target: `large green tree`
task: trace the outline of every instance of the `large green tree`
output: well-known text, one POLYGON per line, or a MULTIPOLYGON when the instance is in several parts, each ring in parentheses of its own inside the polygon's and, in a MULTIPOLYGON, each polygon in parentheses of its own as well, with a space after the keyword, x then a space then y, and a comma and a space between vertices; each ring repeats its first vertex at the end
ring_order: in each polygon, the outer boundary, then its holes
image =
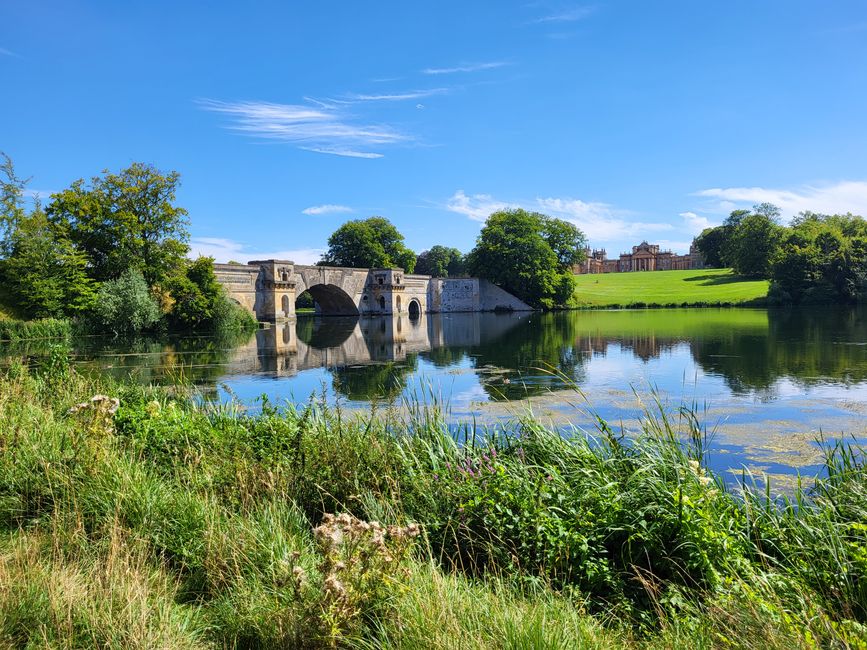
POLYGON ((725 266, 723 259, 723 248, 726 241, 727 234, 725 226, 719 226, 711 228, 707 228, 696 238, 694 243, 704 259, 705 266, 713 268, 721 268, 725 266))
POLYGON ((27 180, 17 176, 12 159, 6 154, 0 151, 0 258, 7 254, 10 244, 10 238, 18 223, 25 216, 24 196, 27 180))
POLYGON ((70 188, 53 195, 46 211, 53 222, 65 228, 75 246, 87 256, 92 276, 98 281, 113 280, 129 269, 139 270, 150 286, 160 284, 181 269, 188 249, 187 211, 175 205, 180 176, 177 172, 164 173, 150 165, 134 163, 119 173, 104 171, 102 176, 93 177, 88 186, 82 178, 73 183, 70 188))
POLYGON ((751 212, 745 209, 738 209, 731 212, 721 226, 722 232, 720 247, 720 255, 723 266, 733 267, 735 258, 734 241, 735 234, 739 225, 751 212))
POLYGON ((83 313, 92 307, 96 298, 96 285, 87 275, 87 261, 85 256, 75 248, 59 227, 49 222, 38 203, 29 214, 17 217, 14 229, 8 237, 7 254, 2 263, 2 280, 10 300, 27 318, 41 318, 71 316, 83 313))
POLYGON ((585 250, 588 242, 583 232, 573 223, 544 215, 537 215, 541 223, 540 231, 542 236, 554 252, 562 269, 569 269, 580 262, 584 261, 586 254, 585 250))
POLYGON ((405 246, 403 236, 390 221, 382 217, 373 217, 363 220, 354 220, 344 223, 328 239, 329 247, 318 264, 328 266, 342 266, 356 268, 378 268, 401 267, 409 274, 415 270, 416 254, 405 246))
MULTIPOLYGON (((564 306, 572 302, 574 290, 574 278, 571 271, 571 264, 576 260, 581 261, 580 253, 573 254, 565 248, 554 249, 549 241, 563 243, 568 239, 560 236, 555 238, 551 236, 552 229, 561 234, 569 229, 559 227, 551 229, 551 217, 518 209, 510 209, 493 213, 488 219, 479 236, 475 247, 468 256, 468 269, 471 274, 490 280, 531 305, 546 308, 564 306)), ((583 249, 584 235, 579 232, 572 240, 583 249)))
POLYGON ((436 245, 418 255, 414 272, 419 274, 442 278, 459 276, 465 273, 466 268, 463 254, 457 249, 440 245, 436 245))
POLYGON ((729 254, 728 260, 735 272, 741 275, 758 278, 770 278, 772 262, 779 247, 782 234, 782 229, 777 223, 774 217, 764 213, 757 212, 744 217, 737 226, 730 241, 729 254))
POLYGON ((852 215, 821 215, 807 212, 796 217, 782 238, 782 242, 774 257, 772 268, 772 286, 770 295, 773 300, 785 303, 855 302, 863 297, 867 283, 867 222, 860 217, 852 215))

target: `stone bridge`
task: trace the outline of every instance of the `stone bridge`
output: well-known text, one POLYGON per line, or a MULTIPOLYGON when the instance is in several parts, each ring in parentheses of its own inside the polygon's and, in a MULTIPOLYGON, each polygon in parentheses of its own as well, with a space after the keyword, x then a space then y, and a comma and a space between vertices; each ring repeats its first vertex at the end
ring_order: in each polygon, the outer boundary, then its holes
POLYGON ((247 309, 260 321, 276 322, 295 318, 295 301, 305 290, 313 297, 317 314, 328 316, 367 316, 405 314, 414 319, 425 313, 495 311, 531 311, 531 307, 489 282, 475 278, 441 279, 423 275, 406 274, 401 268, 365 269, 299 265, 283 260, 264 260, 238 264, 214 264, 216 276, 231 298, 247 309))

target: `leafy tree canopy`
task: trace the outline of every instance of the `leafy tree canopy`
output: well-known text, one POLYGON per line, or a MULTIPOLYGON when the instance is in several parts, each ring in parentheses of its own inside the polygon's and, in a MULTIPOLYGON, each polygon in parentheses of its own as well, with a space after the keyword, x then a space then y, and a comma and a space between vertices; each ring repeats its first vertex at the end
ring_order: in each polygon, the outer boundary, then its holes
POLYGON ((53 195, 46 211, 54 223, 66 229, 71 240, 88 258, 93 278, 100 282, 116 278, 129 269, 138 269, 151 287, 161 283, 182 267, 188 248, 187 211, 174 205, 180 176, 177 172, 164 173, 149 165, 134 163, 117 174, 105 170, 102 176, 93 177, 89 186, 81 179, 73 183, 70 188, 53 195))
POLYGON ((585 239, 579 229, 574 231, 555 222, 560 221, 537 213, 530 213, 520 208, 494 212, 488 219, 479 236, 475 247, 468 256, 468 269, 471 274, 487 279, 532 305, 547 308, 567 305, 573 300, 574 286, 571 264, 581 259, 581 253, 570 251, 568 242, 573 242, 583 250, 585 239))
POLYGON ((588 243, 584 234, 578 227, 571 223, 560 219, 549 217, 545 215, 537 214, 541 224, 541 234, 556 255, 560 266, 564 271, 585 260, 585 249, 588 243))
POLYGON ((9 240, 18 223, 25 213, 23 202, 27 180, 19 178, 15 171, 13 162, 9 156, 0 151, 0 256, 8 254, 9 240))
POLYGON ((770 278, 771 264, 779 246, 782 230, 774 218, 765 213, 756 212, 743 218, 730 239, 730 264, 737 273, 745 276, 759 278, 770 278))
POLYGON ((87 260, 57 228, 50 223, 38 203, 30 214, 16 217, 16 224, 8 240, 7 256, 2 263, 3 281, 10 297, 27 318, 57 318, 79 314, 91 308, 96 300, 96 285, 87 275, 87 260))
POLYGON ((785 231, 781 244, 772 262, 772 285, 770 296, 775 302, 790 303, 800 303, 855 302, 862 298, 867 290, 867 221, 855 215, 824 215, 807 212, 801 214, 793 220, 791 227, 785 231))
POLYGON ((399 267, 411 274, 415 269, 416 255, 404 245, 404 238, 390 221, 382 217, 373 217, 363 220, 353 220, 343 224, 328 239, 329 247, 318 264, 328 266, 342 266, 356 268, 380 268, 399 267))
POLYGON ((457 249, 440 245, 436 245, 418 255, 414 272, 419 274, 442 278, 459 276, 465 274, 466 268, 463 254, 457 249))
POLYGON ((241 308, 230 301, 216 277, 212 257, 200 257, 187 265, 183 273, 173 277, 166 282, 172 302, 169 312, 170 323, 177 328, 193 330, 207 330, 214 331, 243 328, 248 325, 244 322, 251 319, 241 308))
POLYGON ((714 268, 721 268, 725 266, 723 259, 723 247, 726 241, 728 234, 724 225, 711 228, 706 228, 695 240, 696 247, 703 257, 706 266, 714 268))

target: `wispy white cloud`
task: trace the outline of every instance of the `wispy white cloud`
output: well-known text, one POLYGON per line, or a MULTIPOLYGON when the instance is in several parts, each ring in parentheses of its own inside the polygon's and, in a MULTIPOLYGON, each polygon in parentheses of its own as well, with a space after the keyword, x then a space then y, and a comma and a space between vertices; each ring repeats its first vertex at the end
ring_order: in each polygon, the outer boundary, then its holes
POLYGON ((564 10, 553 12, 530 21, 537 24, 544 24, 574 22, 586 18, 595 12, 596 7, 592 6, 578 6, 564 10))
POLYGON ((302 210, 302 213, 308 215, 319 215, 339 213, 346 213, 354 211, 350 207, 337 204, 322 204, 324 205, 312 206, 302 210))
POLYGON ((12 51, 5 48, 0 47, 0 56, 7 56, 15 58, 20 58, 22 57, 18 54, 12 51))
POLYGON ((472 220, 484 222, 491 213, 504 209, 521 207, 520 204, 504 202, 495 200, 491 195, 483 194, 468 195, 462 190, 458 190, 454 194, 446 203, 446 208, 450 211, 466 216, 472 220))
POLYGON ((629 238, 644 237, 653 233, 673 230, 673 225, 666 223, 634 221, 628 219, 629 211, 615 208, 609 204, 598 202, 590 202, 569 198, 536 198, 536 209, 570 221, 576 225, 593 241, 610 242, 629 238))
POLYGON ((601 202, 589 202, 578 199, 549 197, 545 198, 537 198, 533 201, 511 201, 499 200, 488 194, 478 194, 468 195, 462 190, 458 190, 446 203, 446 208, 450 211, 464 215, 473 220, 483 222, 493 212, 509 208, 521 208, 531 211, 538 211, 567 220, 575 224, 594 242, 607 242, 618 241, 632 237, 642 237, 651 233, 669 231, 674 229, 671 224, 634 221, 628 220, 629 212, 601 202))
POLYGON ((681 212, 679 216, 683 218, 688 232, 694 235, 698 235, 705 229, 719 224, 712 223, 708 217, 702 216, 691 211, 681 212))
POLYGON ((841 181, 835 183, 819 185, 802 186, 792 189, 780 189, 760 187, 737 187, 704 189, 694 194, 698 196, 721 201, 715 207, 725 213, 735 207, 747 207, 757 203, 768 202, 778 206, 785 217, 791 217, 803 211, 810 211, 830 214, 851 212, 867 216, 867 181, 841 181))
POLYGON ((299 147, 303 150, 319 153, 334 155, 344 157, 368 159, 376 159, 384 157, 383 154, 372 152, 365 152, 349 149, 345 149, 329 147, 299 147))
POLYGON ((494 69, 510 65, 510 63, 505 61, 493 61, 489 62, 469 63, 460 64, 452 67, 434 68, 424 68, 421 73, 428 75, 442 75, 458 73, 466 73, 485 70, 494 69))
POLYGON ((431 88, 433 89, 415 90, 402 92, 370 94, 350 94, 346 97, 351 101, 395 101, 416 100, 438 95, 449 93, 449 88, 431 88))
POLYGON ((251 249, 240 243, 230 239, 220 238, 201 237, 191 239, 189 257, 194 259, 200 256, 213 257, 218 264, 233 261, 244 263, 250 260, 259 259, 276 259, 291 260, 299 264, 315 264, 321 257, 324 250, 313 248, 270 251, 251 249))
POLYGON ((56 190, 25 189, 23 192, 23 196, 30 199, 38 199, 44 201, 50 198, 52 194, 56 193, 56 190))
POLYGON ((280 141, 296 145, 302 149, 333 155, 363 158, 380 158, 384 154, 365 150, 369 148, 410 142, 412 137, 388 125, 378 125, 358 124, 342 107, 323 102, 312 102, 308 105, 281 104, 255 101, 227 102, 207 99, 197 102, 205 110, 231 116, 230 130, 266 140, 280 141))

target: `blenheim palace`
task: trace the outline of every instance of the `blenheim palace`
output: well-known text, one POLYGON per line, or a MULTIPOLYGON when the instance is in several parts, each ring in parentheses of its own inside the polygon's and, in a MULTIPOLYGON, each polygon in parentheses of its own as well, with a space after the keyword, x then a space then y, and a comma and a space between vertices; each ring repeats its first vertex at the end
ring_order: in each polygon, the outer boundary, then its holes
POLYGON ((621 253, 618 259, 608 259, 605 249, 594 250, 586 249, 586 260, 582 263, 574 266, 573 271, 577 274, 587 274, 640 271, 675 270, 687 270, 704 268, 704 261, 694 244, 690 248, 689 254, 683 255, 678 255, 669 250, 661 251, 659 245, 653 244, 644 241, 640 244, 632 247, 632 253, 621 253))

